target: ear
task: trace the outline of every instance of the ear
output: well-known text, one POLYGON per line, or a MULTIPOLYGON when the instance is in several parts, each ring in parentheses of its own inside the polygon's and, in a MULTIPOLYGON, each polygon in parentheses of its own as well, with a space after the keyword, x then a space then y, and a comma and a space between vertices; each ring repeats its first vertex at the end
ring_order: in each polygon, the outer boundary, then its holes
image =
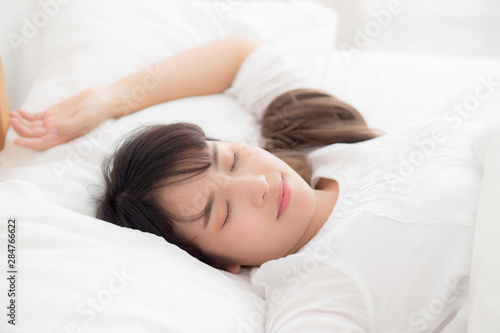
POLYGON ((229 264, 224 266, 224 270, 226 270, 226 271, 234 274, 238 274, 239 273, 241 269, 241 265, 235 264, 229 264))

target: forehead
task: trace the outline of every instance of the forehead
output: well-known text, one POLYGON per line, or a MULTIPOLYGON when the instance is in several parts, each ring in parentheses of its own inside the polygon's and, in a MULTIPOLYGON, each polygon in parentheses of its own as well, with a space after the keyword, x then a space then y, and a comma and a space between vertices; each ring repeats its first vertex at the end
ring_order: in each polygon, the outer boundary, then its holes
POLYGON ((190 179, 182 181, 174 185, 162 188, 159 192, 161 204, 169 211, 180 218, 185 219, 190 219, 196 216, 199 216, 203 211, 209 198, 210 192, 209 188, 211 188, 209 180, 209 172, 207 171, 190 179))
POLYGON ((211 163, 210 168, 201 174, 185 175, 179 176, 173 180, 174 185, 167 186, 160 189, 159 192, 161 202, 166 209, 181 218, 188 219, 198 216, 202 213, 206 206, 211 194, 215 192, 222 184, 214 174, 213 156, 214 148, 224 144, 225 143, 207 141, 208 146, 206 149, 211 163))

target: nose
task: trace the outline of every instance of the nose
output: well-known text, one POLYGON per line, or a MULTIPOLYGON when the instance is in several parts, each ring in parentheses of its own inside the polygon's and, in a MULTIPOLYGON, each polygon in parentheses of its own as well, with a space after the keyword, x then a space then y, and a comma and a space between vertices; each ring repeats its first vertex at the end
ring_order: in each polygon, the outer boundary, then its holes
POLYGON ((233 184, 232 188, 236 195, 242 195, 247 198, 255 205, 259 206, 263 204, 269 191, 269 184, 265 175, 245 175, 247 176, 238 177, 234 178, 232 182, 233 184))

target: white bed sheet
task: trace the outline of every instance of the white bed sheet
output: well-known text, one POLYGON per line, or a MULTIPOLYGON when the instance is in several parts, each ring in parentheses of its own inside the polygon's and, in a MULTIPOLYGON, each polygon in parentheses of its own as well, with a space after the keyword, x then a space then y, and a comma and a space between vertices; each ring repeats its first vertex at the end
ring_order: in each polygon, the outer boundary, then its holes
MULTIPOLYGON (((155 331, 224 331, 261 332, 264 306, 260 297, 250 289, 244 277, 234 277, 202 265, 158 237, 104 223, 93 218, 92 196, 100 192, 100 163, 121 136, 129 130, 143 124, 181 120, 201 124, 209 135, 235 141, 255 141, 259 132, 255 121, 231 98, 222 94, 178 100, 152 107, 125 118, 106 122, 86 136, 44 152, 35 152, 13 146, 15 132, 9 131, 5 150, 0 155, 0 203, 2 245, 6 235, 5 220, 17 216, 19 229, 18 330, 43 332, 62 331, 73 323, 92 332, 119 330, 123 332, 146 330, 155 331), (122 270, 134 276, 119 294, 111 292, 112 300, 93 316, 76 312, 91 297, 100 297, 105 303, 110 284, 122 270), (229 121, 233 126, 221 126, 229 121)), ((218 9, 210 2, 174 1, 73 1, 64 6, 65 11, 53 18, 43 32, 43 49, 32 57, 40 57, 44 65, 23 107, 32 112, 38 111, 86 87, 105 84, 176 52, 234 33, 243 33, 271 43, 286 40, 294 57, 302 64, 314 87, 325 89, 358 107, 373 127, 389 131, 432 116, 465 117, 483 123, 500 110, 500 61, 444 57, 440 58, 363 52, 348 61, 342 52, 329 49, 335 39, 336 15, 315 4, 300 1, 262 3, 222 2, 226 11, 218 9), (289 15, 281 15, 276 6, 288 10, 289 15), (472 111, 459 113, 456 104, 472 111), (303 25, 296 25, 297 17, 306 18, 303 25), (291 18, 280 22, 275 16, 291 18)), ((491 295, 498 295, 498 286, 487 284, 492 288, 477 288, 473 304, 480 306, 470 314, 475 318, 483 314, 482 304, 499 304, 491 295)), ((483 260, 494 264, 495 257, 482 246, 477 253, 483 260)), ((483 263, 473 264, 479 286, 484 278, 483 263)), ((3 278, 0 287, 5 290, 6 282, 3 278)))

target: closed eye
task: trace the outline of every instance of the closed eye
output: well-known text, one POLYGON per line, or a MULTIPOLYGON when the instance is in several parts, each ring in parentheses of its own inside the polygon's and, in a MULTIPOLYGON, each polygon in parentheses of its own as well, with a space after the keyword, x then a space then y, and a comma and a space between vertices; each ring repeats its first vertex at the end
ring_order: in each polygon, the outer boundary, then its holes
MULTIPOLYGON (((226 217, 222 225, 223 228, 226 224, 226 223, 230 221, 231 217, 232 206, 230 201, 227 201, 227 212, 226 217)), ((237 168, 239 161, 239 152, 237 151, 233 153, 233 163, 230 170, 232 172, 237 168)))
POLYGON ((226 223, 230 221, 232 214, 231 216, 232 208, 230 201, 227 201, 227 214, 222 226, 222 229, 226 224, 226 223))
POLYGON ((234 152, 233 155, 233 164, 231 168, 231 172, 233 172, 235 170, 238 165, 239 159, 239 152, 234 152))

